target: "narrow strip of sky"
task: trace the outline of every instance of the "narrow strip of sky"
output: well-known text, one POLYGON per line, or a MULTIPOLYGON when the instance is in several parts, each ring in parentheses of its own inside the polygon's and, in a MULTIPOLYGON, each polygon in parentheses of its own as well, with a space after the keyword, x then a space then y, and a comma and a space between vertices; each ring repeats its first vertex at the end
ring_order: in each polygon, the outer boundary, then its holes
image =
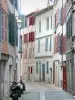
POLYGON ((36 9, 41 9, 46 7, 47 5, 48 0, 21 0, 21 14, 26 14, 24 15, 30 14, 28 13, 38 10, 36 9))

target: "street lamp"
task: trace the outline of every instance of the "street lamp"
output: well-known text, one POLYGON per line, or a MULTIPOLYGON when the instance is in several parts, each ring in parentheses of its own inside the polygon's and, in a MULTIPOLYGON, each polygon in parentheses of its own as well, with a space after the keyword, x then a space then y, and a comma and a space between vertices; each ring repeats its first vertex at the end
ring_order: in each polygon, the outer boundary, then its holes
POLYGON ((21 29, 21 24, 22 22, 20 18, 17 20, 17 23, 18 29, 21 29))

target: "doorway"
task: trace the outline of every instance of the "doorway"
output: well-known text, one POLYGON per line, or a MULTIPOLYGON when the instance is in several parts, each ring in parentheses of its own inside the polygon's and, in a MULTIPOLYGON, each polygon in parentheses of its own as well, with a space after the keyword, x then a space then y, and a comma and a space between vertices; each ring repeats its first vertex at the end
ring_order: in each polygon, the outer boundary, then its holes
POLYGON ((55 61, 53 64, 53 84, 55 84, 55 61))
POLYGON ((30 67, 28 67, 28 79, 30 82, 30 67))
POLYGON ((45 64, 42 64, 42 81, 46 82, 45 81, 45 64))
POLYGON ((50 68, 50 80, 52 83, 52 68, 50 68))
POLYGON ((67 75, 66 70, 66 66, 63 66, 63 90, 67 90, 67 75))

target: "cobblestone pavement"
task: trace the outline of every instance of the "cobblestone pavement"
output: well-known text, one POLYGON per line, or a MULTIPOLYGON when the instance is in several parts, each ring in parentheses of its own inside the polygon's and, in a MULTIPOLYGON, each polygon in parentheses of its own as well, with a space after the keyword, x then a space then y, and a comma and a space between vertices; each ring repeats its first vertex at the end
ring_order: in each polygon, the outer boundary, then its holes
POLYGON ((18 99, 21 100, 74 100, 72 96, 65 92, 60 88, 56 87, 53 85, 43 83, 37 82, 38 83, 34 83, 28 82, 30 83, 26 83, 26 92, 23 92, 25 93, 21 96, 22 97, 18 99))

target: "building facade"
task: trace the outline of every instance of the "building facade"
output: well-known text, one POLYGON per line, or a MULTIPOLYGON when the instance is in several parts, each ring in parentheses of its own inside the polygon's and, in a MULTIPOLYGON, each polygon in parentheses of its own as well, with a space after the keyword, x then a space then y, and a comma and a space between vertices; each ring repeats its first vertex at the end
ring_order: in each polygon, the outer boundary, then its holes
POLYGON ((34 54, 34 50, 35 46, 34 48, 35 44, 34 46, 35 42, 34 44, 35 38, 35 29, 34 20, 35 22, 34 13, 36 12, 33 12, 31 13, 26 16, 25 17, 25 27, 22 32, 22 35, 23 38, 22 41, 23 39, 22 44, 23 49, 22 47, 23 51, 22 58, 21 62, 22 60, 22 66, 21 64, 22 68, 22 76, 25 81, 34 81, 34 73, 35 61, 34 54))
POLYGON ((51 7, 48 7, 44 9, 41 10, 35 14, 35 31, 36 29, 35 34, 35 56, 34 54, 35 58, 35 66, 34 70, 35 74, 34 72, 35 75, 34 80, 37 81, 42 81, 52 83, 53 77, 52 73, 53 69, 53 59, 52 59, 54 47, 53 46, 53 37, 52 22, 52 16, 53 6, 49 6, 51 7))
POLYGON ((67 91, 68 91, 74 95, 75 95, 75 72, 74 74, 75 68, 75 32, 74 34, 75 30, 75 27, 74 29, 75 23, 74 19, 75 21, 75 0, 67 0, 67 21, 66 25, 67 29, 67 35, 66 33, 67 37, 67 43, 66 41, 67 45, 67 50, 66 54, 67 64, 67 91))
POLYGON ((15 67, 16 67, 17 60, 16 60, 15 56, 17 53, 16 49, 17 43, 17 22, 15 18, 15 13, 18 14, 17 12, 18 2, 19 1, 15 0, 15 2, 12 1, 14 0, 1 0, 0 3, 0 21, 1 21, 0 25, 1 23, 0 28, 0 100, 2 100, 8 96, 9 94, 9 89, 11 84, 10 81, 14 81, 15 78, 17 81, 17 72, 15 67), (15 24, 15 28, 14 26, 15 24), (14 5, 16 6, 13 6, 14 5))
POLYGON ((53 31, 54 35, 54 48, 53 63, 53 83, 58 86, 63 88, 63 82, 64 84, 63 80, 63 76, 65 80, 65 85, 64 85, 66 89, 67 80, 66 79, 66 53, 65 55, 66 51, 66 0, 63 0, 63 13, 62 10, 62 0, 55 0, 53 8, 53 29, 54 33, 53 31), (62 52, 63 54, 63 68, 62 65, 62 52), (63 26, 63 35, 62 32, 62 24, 63 26), (64 72, 65 69, 65 74, 64 72))

